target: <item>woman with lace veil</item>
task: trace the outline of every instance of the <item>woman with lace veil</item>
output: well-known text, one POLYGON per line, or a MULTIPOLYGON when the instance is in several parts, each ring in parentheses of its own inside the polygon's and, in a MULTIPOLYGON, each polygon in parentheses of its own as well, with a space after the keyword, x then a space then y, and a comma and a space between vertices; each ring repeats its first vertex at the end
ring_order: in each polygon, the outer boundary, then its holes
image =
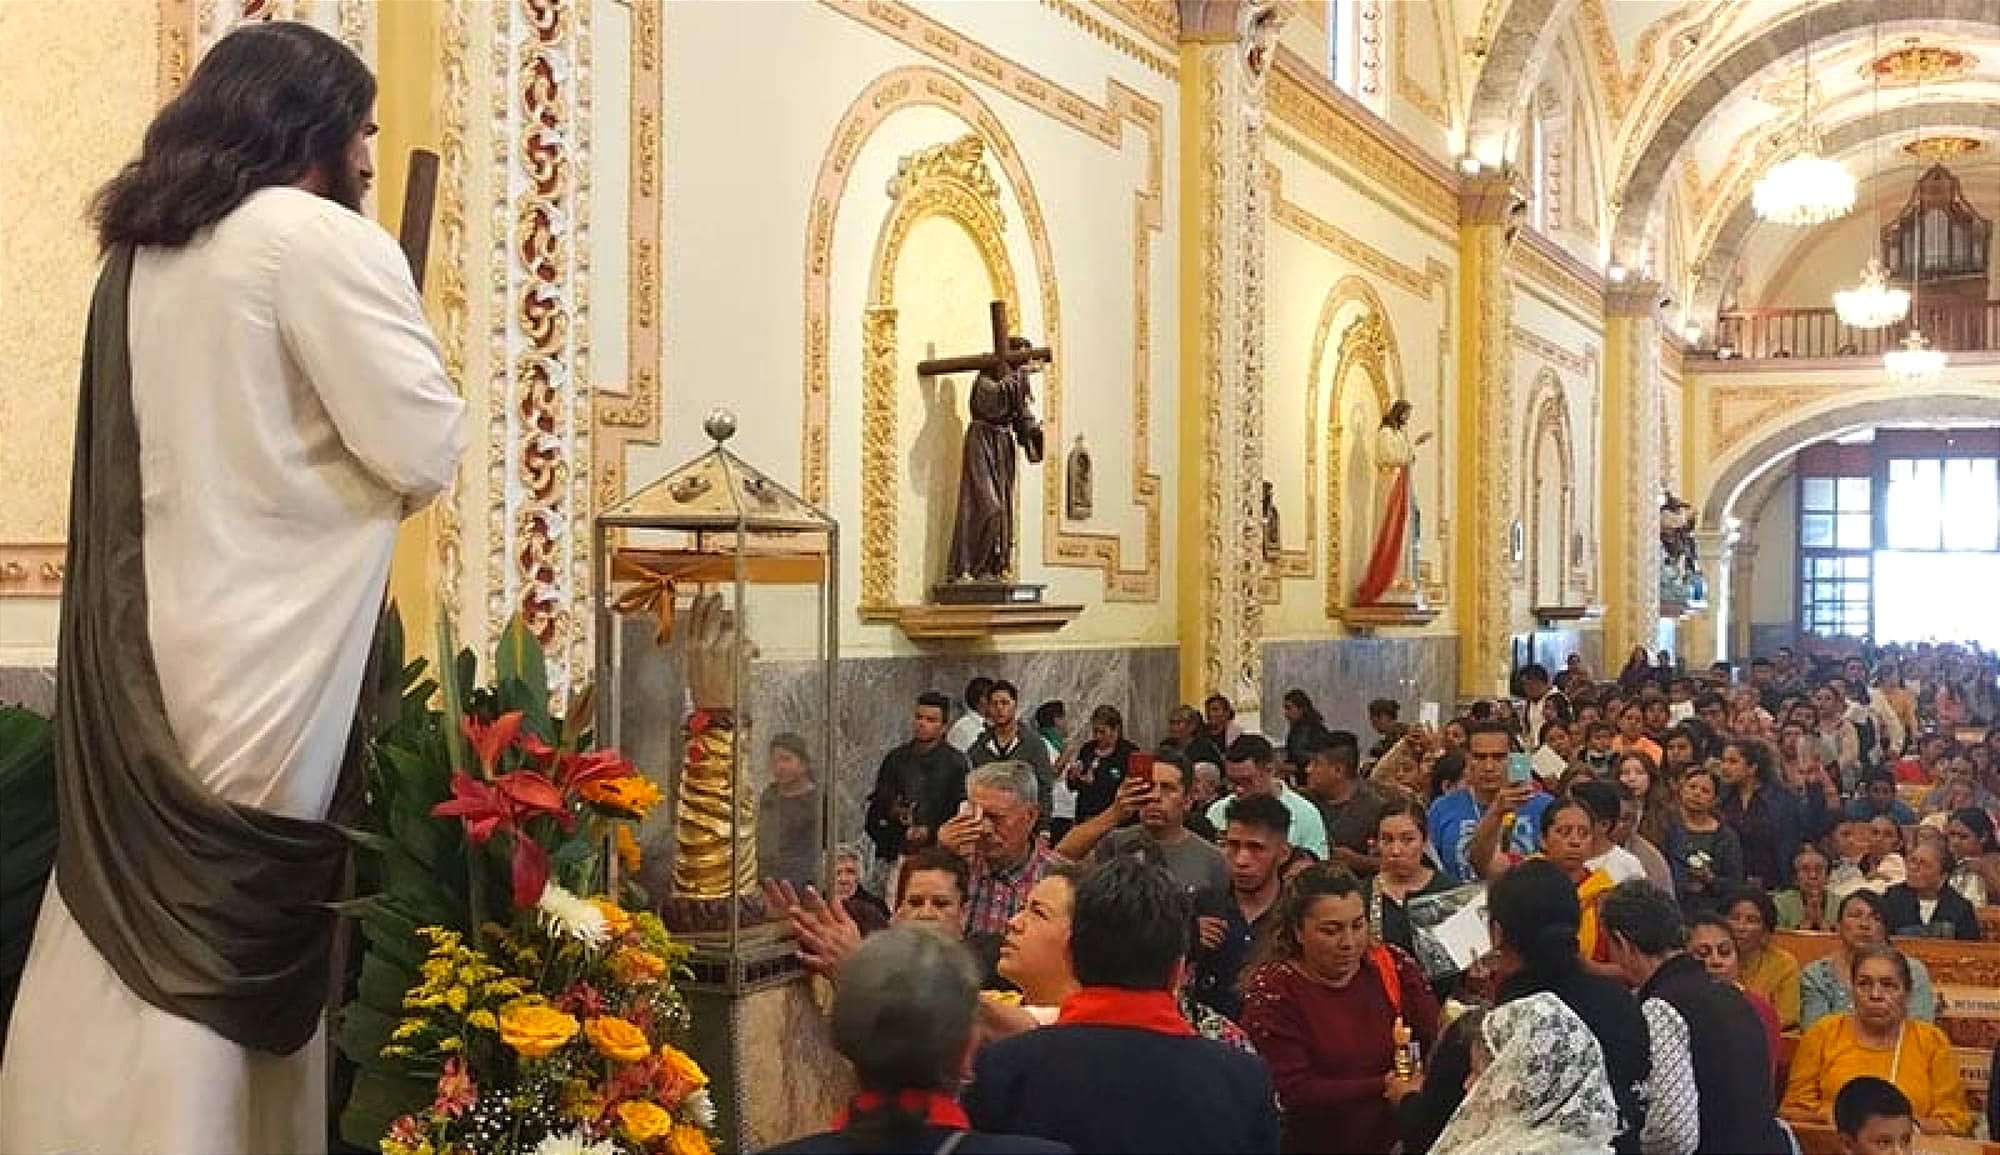
POLYGON ((1552 993, 1537 993, 1485 1012, 1473 1035, 1473 1081, 1467 1096, 1431 1149, 1432 1155, 1609 1155, 1619 1121, 1598 1042, 1580 1018, 1552 993))

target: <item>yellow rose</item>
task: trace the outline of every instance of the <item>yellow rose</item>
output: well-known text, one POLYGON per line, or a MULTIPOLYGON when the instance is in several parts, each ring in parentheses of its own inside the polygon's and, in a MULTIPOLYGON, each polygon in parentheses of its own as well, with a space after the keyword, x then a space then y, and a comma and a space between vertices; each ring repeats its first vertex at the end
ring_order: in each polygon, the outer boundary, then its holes
POLYGON ((662 1044, 660 1050, 662 1073, 685 1083, 691 1088, 700 1089, 709 1085, 709 1079, 692 1057, 670 1044, 662 1044))
POLYGON ((607 924, 607 928, 611 936, 619 938, 632 930, 633 922, 631 915, 616 903, 600 898, 594 898, 590 900, 602 914, 607 924))
POLYGON ((498 1021, 502 1042, 525 1058, 544 1058, 569 1042, 580 1029, 576 1018, 541 1002, 522 1000, 510 1004, 501 1010, 498 1021))
POLYGON ((700 1128, 685 1123, 674 1126, 668 1146, 671 1155, 713 1155, 707 1136, 700 1128))
POLYGON ((638 1100, 627 1100, 618 1104, 616 1111, 622 1130, 633 1142, 643 1145, 669 1135, 673 1129, 673 1120, 668 1112, 654 1103, 638 1100))
POLYGON ((667 968, 665 960, 650 952, 625 946, 614 953, 608 963, 610 973, 620 984, 639 985, 657 982, 665 975, 667 968))
POLYGON ((622 1018, 607 1016, 592 1018, 585 1025, 585 1034, 594 1049, 606 1058, 619 1062, 633 1063, 642 1061, 651 1055, 651 1047, 643 1032, 635 1025, 622 1018))

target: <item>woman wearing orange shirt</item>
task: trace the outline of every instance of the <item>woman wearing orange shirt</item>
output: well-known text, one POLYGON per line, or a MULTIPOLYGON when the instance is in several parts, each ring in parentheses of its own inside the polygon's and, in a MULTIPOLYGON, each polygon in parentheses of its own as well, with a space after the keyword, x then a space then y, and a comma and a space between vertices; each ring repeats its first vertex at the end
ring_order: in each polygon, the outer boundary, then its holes
POLYGON ((1822 1018, 1804 1033, 1793 1058, 1780 1114, 1791 1121, 1824 1125, 1830 1122, 1831 1105, 1840 1088, 1857 1076, 1871 1075, 1894 1083, 1909 1099, 1923 1131, 1964 1136, 1970 1133, 1972 1114, 1950 1040, 1934 1025, 1909 1018, 1908 1007, 1912 976, 1907 959, 1891 947, 1871 945, 1857 950, 1853 978, 1855 1010, 1822 1018))

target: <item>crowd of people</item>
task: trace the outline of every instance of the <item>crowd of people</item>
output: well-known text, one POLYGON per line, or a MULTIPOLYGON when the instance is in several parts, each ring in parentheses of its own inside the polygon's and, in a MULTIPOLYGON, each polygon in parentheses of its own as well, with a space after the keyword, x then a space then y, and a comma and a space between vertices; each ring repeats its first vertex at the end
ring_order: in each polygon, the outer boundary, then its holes
MULTIPOLYGON (((943 694, 917 700, 910 739, 883 758, 864 824, 874 855, 845 848, 828 895, 800 872, 767 882, 767 899, 790 919, 805 966, 835 984, 834 1033, 863 1090, 836 1128, 784 1150, 1342 1151, 1387 1153, 1792 1152, 1803 1129, 1829 1129, 1850 1150, 1905 1150, 1914 1131, 1966 1136, 2000 1121, 1975 1119, 1931 976, 1900 940, 1981 937, 1980 909, 2000 901, 2000 757, 1996 659, 1971 648, 1925 646, 1820 662, 1789 652, 1692 674, 1638 650, 1615 679, 1596 680, 1574 655, 1560 672, 1524 666, 1510 698, 1477 702, 1437 726, 1405 725, 1393 700, 1371 702, 1369 736, 1330 728, 1305 692, 1285 692, 1283 740, 1242 730, 1226 697, 1175 709, 1158 744, 1142 748, 1110 705, 1072 729, 1065 703, 1044 703, 1024 720, 1016 686, 975 679, 957 720, 943 694), (1781 945, 1779 931, 1824 931, 1828 949, 1804 965, 1781 945)), ((799 775, 787 773, 770 790, 797 798, 799 775)))

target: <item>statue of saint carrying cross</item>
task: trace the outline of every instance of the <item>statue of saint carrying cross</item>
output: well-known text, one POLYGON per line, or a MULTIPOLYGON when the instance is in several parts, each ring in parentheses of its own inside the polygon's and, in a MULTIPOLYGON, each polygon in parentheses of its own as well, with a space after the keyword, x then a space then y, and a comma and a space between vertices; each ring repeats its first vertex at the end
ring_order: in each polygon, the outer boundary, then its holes
POLYGON ((1016 474, 1016 442, 1032 464, 1043 461, 1045 436, 1034 411, 1029 376, 1052 360, 1051 350, 1009 333, 1006 303, 996 300, 990 304, 994 347, 991 352, 920 362, 916 371, 925 377, 976 370, 970 397, 970 422, 965 437, 951 547, 944 585, 1011 583, 1015 534, 1016 474))

